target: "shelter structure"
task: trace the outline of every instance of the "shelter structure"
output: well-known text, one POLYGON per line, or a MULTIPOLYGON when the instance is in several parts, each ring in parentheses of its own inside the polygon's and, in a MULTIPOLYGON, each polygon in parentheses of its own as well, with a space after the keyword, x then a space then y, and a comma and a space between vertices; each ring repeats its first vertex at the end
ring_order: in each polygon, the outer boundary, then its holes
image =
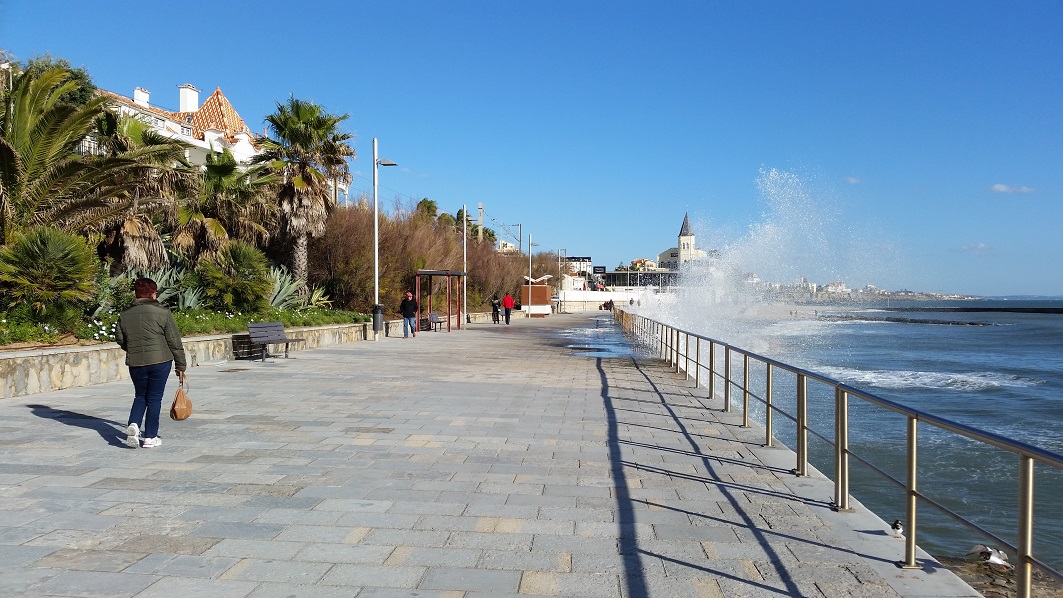
POLYGON ((452 306, 456 306, 457 314, 457 329, 461 328, 462 316, 461 312, 462 306, 461 298, 462 278, 467 275, 465 271, 443 270, 416 270, 415 293, 418 304, 418 323, 422 323, 422 311, 427 315, 434 310, 432 304, 433 279, 437 277, 444 277, 446 281, 446 330, 451 332, 451 322, 455 321, 453 317, 452 306), (422 282, 426 279, 428 301, 427 310, 423 310, 424 304, 422 290, 422 282), (456 290, 454 288, 455 280, 458 286, 456 290), (451 300, 456 297, 458 301, 451 300))
POLYGON ((544 317, 550 315, 552 311, 551 289, 548 285, 548 280, 552 278, 551 274, 532 279, 525 275, 525 283, 522 287, 522 307, 527 313, 529 317, 544 317))

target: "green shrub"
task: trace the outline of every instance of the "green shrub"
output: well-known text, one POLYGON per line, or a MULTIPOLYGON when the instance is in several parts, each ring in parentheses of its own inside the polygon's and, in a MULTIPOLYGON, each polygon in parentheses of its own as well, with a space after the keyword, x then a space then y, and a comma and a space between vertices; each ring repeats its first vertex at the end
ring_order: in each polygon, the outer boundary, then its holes
POLYGON ((198 272, 203 289, 203 300, 206 305, 220 311, 260 312, 267 307, 267 294, 271 291, 273 283, 269 275, 267 259, 264 254, 252 245, 241 241, 232 241, 215 257, 201 262, 198 272))
POLYGON ((14 343, 33 342, 45 344, 59 342, 59 331, 47 324, 25 321, 18 321, 10 313, 0 313, 0 346, 14 343))
POLYGON ((10 301, 4 307, 9 309, 19 305, 29 306, 29 317, 36 323, 47 323, 68 330, 81 319, 81 313, 94 296, 99 261, 94 251, 84 239, 48 227, 36 227, 29 230, 10 245, 0 249, 0 290, 10 301))

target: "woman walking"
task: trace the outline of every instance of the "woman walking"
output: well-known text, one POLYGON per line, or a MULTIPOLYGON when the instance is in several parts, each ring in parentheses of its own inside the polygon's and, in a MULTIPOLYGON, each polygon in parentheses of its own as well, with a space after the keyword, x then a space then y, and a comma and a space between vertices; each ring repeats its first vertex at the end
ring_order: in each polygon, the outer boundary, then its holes
POLYGON ((143 448, 160 447, 161 441, 158 435, 161 407, 167 379, 172 367, 176 372, 183 384, 185 380, 186 359, 179 330, 170 311, 156 300, 157 284, 149 278, 139 278, 134 282, 135 301, 133 306, 123 311, 119 318, 115 340, 126 353, 126 361, 134 387, 134 398, 128 422, 126 444, 133 448, 138 448, 143 437, 143 448))

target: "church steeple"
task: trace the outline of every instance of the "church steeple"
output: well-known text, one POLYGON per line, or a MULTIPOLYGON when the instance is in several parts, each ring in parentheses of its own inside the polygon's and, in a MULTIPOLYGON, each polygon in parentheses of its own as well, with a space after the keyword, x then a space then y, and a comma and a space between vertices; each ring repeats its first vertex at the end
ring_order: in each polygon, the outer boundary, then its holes
POLYGON ((679 235, 680 237, 689 236, 694 236, 689 222, 688 213, 685 213, 684 218, 679 235))

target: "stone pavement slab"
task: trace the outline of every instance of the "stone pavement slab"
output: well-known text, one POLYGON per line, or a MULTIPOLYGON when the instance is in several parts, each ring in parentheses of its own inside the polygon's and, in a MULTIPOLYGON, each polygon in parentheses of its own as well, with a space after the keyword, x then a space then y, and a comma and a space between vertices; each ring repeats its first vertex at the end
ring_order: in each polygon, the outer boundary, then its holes
POLYGON ((467 329, 320 348, 262 362, 236 361, 204 365, 189 371, 194 413, 186 422, 162 421, 162 448, 130 449, 121 442, 132 393, 127 381, 14 398, 0 402, 0 596, 359 596, 563 596, 603 598, 762 596, 976 596, 980 595, 922 552, 919 571, 896 568, 905 548, 882 520, 856 503, 855 513, 836 513, 828 503, 834 487, 819 474, 797 479, 782 463, 793 462, 788 449, 762 447, 762 430, 741 427, 741 417, 653 358, 616 351, 621 334, 607 313, 601 312, 516 320, 512 325, 472 324, 467 329))

